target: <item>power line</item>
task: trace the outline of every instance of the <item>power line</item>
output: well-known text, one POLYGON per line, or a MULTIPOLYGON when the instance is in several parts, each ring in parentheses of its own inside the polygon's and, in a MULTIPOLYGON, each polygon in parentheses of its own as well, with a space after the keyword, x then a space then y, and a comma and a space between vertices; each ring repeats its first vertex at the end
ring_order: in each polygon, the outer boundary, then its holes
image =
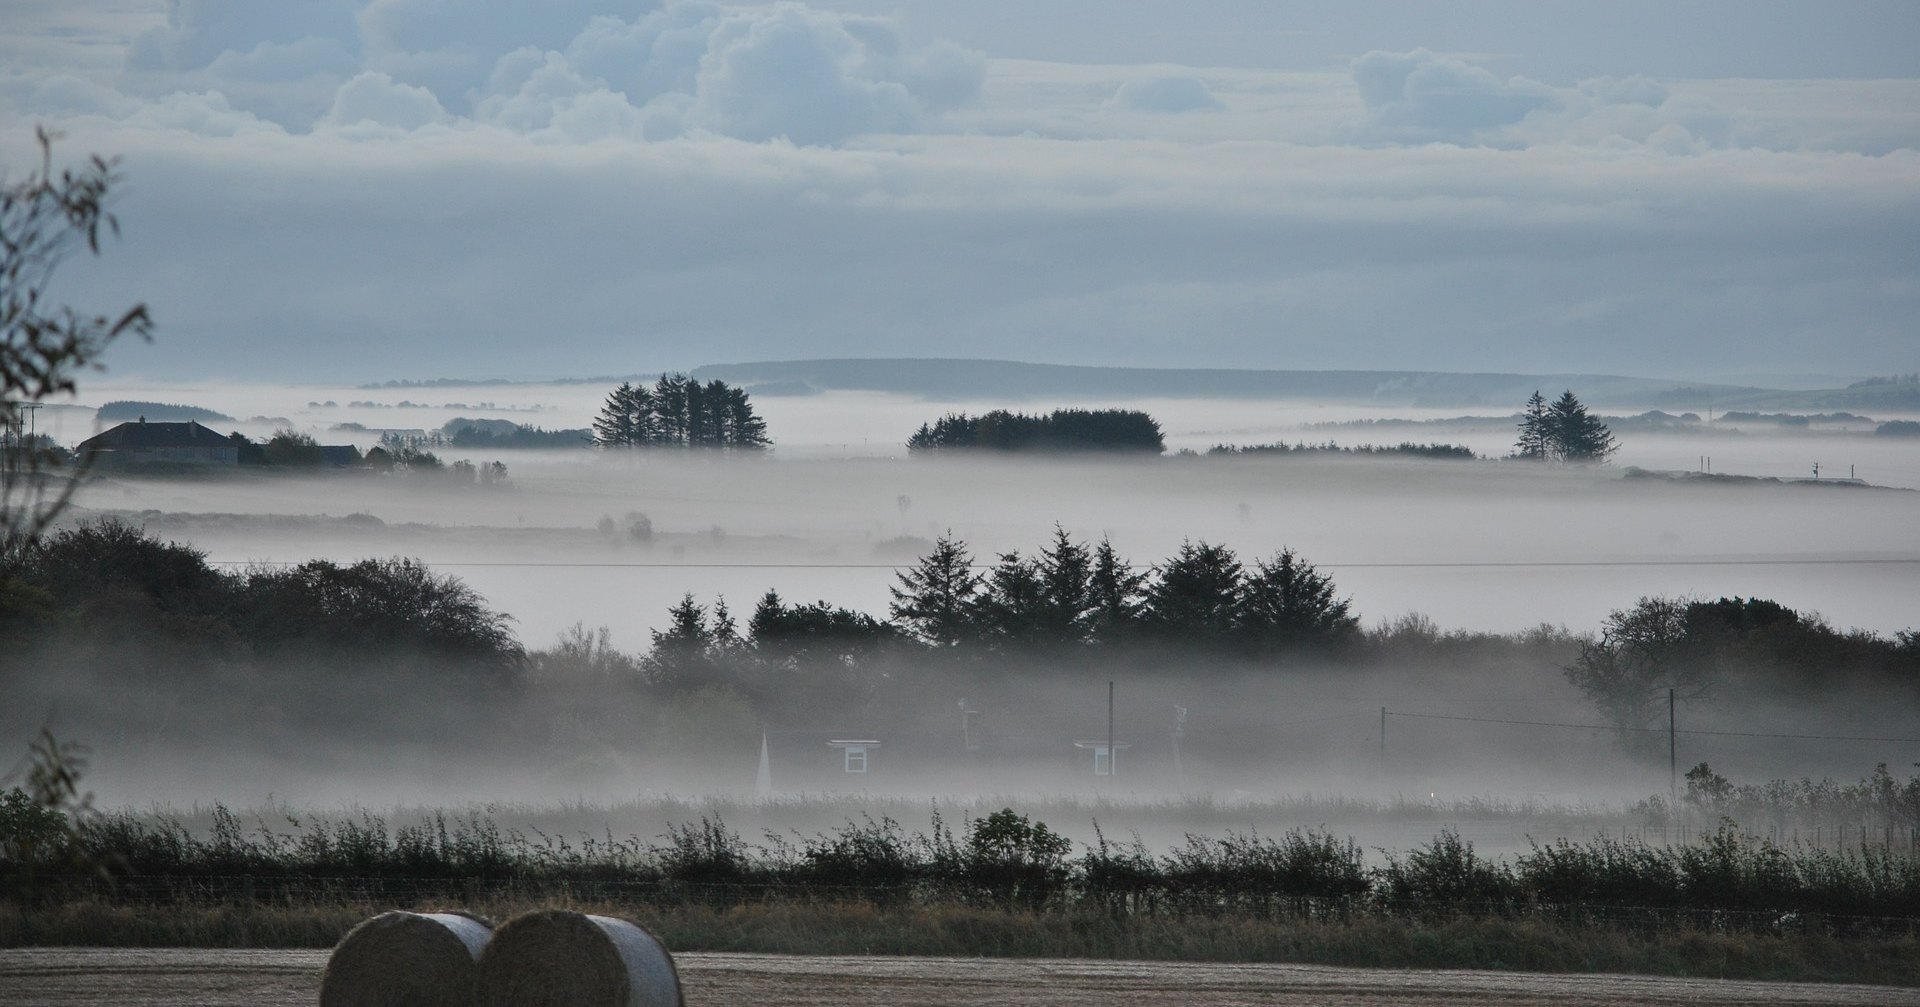
MULTIPOLYGON (((1669 733, 1668 728, 1622 727, 1609 725, 1554 722, 1544 722, 1451 715, 1408 713, 1389 711, 1388 715, 1393 717, 1577 729, 1585 729, 1648 733, 1669 733)), ((1859 736, 1846 736, 1682 729, 1671 733, 1702 736, 1740 737, 1799 740, 1828 740, 1920 744, 1920 739, 1906 738, 1859 736)))
MULTIPOLYGON (((1665 560, 1390 562, 1314 563, 1318 569, 1399 569, 1687 567, 1920 565, 1920 557, 1912 558, 1821 558, 1714 560, 1665 560)), ((652 562, 502 561, 429 561, 431 566, 459 568, 647 569, 863 569, 898 570, 913 565, 909 563, 736 562, 652 562)), ((213 565, 248 566, 292 566, 307 560, 206 560, 213 565)), ((998 565, 991 563, 971 563, 970 569, 991 570, 998 565)), ((1156 564, 1124 564, 1131 569, 1150 569, 1156 564)))

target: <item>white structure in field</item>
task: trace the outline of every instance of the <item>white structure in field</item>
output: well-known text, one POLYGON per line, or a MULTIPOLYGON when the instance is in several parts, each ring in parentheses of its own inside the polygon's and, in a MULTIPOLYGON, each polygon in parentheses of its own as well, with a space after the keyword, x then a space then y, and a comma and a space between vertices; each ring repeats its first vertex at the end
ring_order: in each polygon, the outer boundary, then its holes
POLYGON ((880 746, 879 740, 845 739, 831 739, 826 743, 831 747, 839 749, 843 752, 845 773, 855 775, 865 775, 868 771, 870 750, 880 746))
POLYGON ((1116 742, 1110 747, 1106 739, 1098 740, 1077 740, 1073 743, 1077 748, 1093 751, 1094 776, 1113 776, 1115 756, 1118 750, 1123 750, 1130 747, 1130 743, 1116 742))

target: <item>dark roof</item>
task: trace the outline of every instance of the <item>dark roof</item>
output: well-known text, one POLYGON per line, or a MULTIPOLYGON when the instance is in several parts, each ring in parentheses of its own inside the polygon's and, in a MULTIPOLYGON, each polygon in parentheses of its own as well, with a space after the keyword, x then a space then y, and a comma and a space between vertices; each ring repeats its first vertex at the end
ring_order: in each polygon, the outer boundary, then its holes
POLYGON ((362 463, 365 459, 358 448, 352 445, 322 445, 319 450, 322 459, 325 463, 338 466, 355 465, 362 463))
POLYGON ((147 422, 143 420, 122 423, 82 442, 79 447, 81 451, 181 447, 232 447, 233 443, 228 438, 197 422, 147 422))

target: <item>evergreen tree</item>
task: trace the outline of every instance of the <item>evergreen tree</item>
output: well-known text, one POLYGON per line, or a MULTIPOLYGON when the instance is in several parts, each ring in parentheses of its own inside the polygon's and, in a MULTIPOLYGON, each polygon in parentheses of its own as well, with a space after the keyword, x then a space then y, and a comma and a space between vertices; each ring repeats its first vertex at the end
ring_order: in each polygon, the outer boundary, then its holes
POLYGON ((1109 539, 1104 538, 1094 551, 1087 581, 1088 630, 1093 640, 1102 643, 1111 643, 1123 639, 1142 622, 1148 579, 1147 574, 1134 571, 1127 561, 1118 556, 1109 539))
POLYGON ((1046 586, 1037 563, 1023 559, 1016 551, 1002 554, 997 564, 985 580, 984 589, 977 603, 976 620, 981 634, 996 645, 1005 648, 1023 647, 1039 642, 1043 637, 1044 614, 1047 598, 1046 586))
POLYGON ((707 386, 696 381, 686 381, 684 386, 687 397, 687 448, 712 448, 714 444, 714 431, 712 427, 712 417, 707 404, 707 386))
POLYGON ((690 382, 685 376, 676 374, 662 374, 653 389, 654 408, 657 419, 657 435, 653 443, 675 446, 684 446, 688 445, 688 409, 687 388, 690 382))
POLYGON ((1043 597, 1038 612, 1038 628, 1042 638, 1057 645, 1085 642, 1093 627, 1097 608, 1092 588, 1094 565, 1093 556, 1086 546, 1077 543, 1056 524, 1054 542, 1043 551, 1038 563, 1038 573, 1043 587, 1043 597))
POLYGON ((613 392, 593 424, 595 442, 605 447, 657 446, 759 450, 771 444, 764 421, 756 415, 746 392, 717 380, 702 384, 679 374, 663 374, 652 388, 624 383, 613 392))
POLYGON ((1337 597, 1331 577, 1320 573, 1289 549, 1283 549, 1273 560, 1259 562, 1247 576, 1240 610, 1240 628, 1244 639, 1255 649, 1261 651, 1337 645, 1358 632, 1358 621, 1350 612, 1350 602, 1337 597))
MULTIPOLYGON (((715 683, 721 670, 717 649, 723 638, 709 622, 706 608, 698 604, 691 593, 686 593, 682 600, 669 610, 669 623, 666 629, 651 631, 652 647, 640 663, 643 675, 651 686, 668 693, 687 691, 715 683)), ((732 628, 728 619, 726 634, 731 636, 732 628)))
POLYGON ((1569 389, 1549 408, 1548 423, 1553 454, 1561 460, 1576 462, 1603 462, 1618 446, 1607 425, 1589 413, 1569 389))
POLYGON ((764 420, 757 416, 744 389, 727 387, 724 396, 726 441, 729 446, 737 449, 758 450, 765 448, 771 443, 764 420))
POLYGON ((1520 435, 1516 444, 1516 456, 1527 460, 1546 461, 1550 456, 1550 429, 1548 404, 1537 389, 1526 403, 1520 423, 1520 435))
POLYGON ((953 647, 978 636, 973 616, 983 578, 971 568, 971 558, 964 543, 953 538, 950 532, 936 542, 933 551, 919 560, 914 568, 897 573, 898 586, 891 588, 890 616, 918 640, 937 648, 953 647))
POLYGON ((611 393, 598 416, 592 421, 595 443, 603 447, 632 447, 643 443, 638 423, 637 390, 631 383, 623 383, 611 393))
POLYGON ((1228 637, 1236 627, 1243 570, 1234 553, 1228 547, 1190 540, 1183 543, 1179 552, 1162 566, 1146 593, 1147 620, 1159 634, 1184 641, 1217 641, 1228 637))

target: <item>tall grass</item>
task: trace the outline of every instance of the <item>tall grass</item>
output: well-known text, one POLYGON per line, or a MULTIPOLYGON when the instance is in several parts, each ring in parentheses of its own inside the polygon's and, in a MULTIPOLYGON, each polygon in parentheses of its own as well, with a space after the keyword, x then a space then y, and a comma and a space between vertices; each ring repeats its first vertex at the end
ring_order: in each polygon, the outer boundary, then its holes
POLYGON ((39 902, 321 904, 361 899, 531 897, 561 893, 620 898, 652 905, 859 902, 877 905, 966 906, 1167 916, 1342 917, 1365 915, 1572 917, 1760 931, 1782 928, 1911 930, 1920 926, 1920 858, 1866 845, 1840 850, 1769 842, 1727 823, 1695 843, 1668 846, 1612 837, 1545 843, 1511 858, 1489 858, 1452 830, 1370 865, 1360 845, 1322 830, 1187 835, 1184 844, 1157 854, 1137 838, 1115 842, 1101 833, 1080 851, 1043 823, 1009 809, 949 826, 936 812, 928 832, 911 831, 892 818, 865 818, 812 834, 772 834, 750 841, 715 815, 671 827, 656 839, 602 833, 565 836, 500 828, 489 815, 433 813, 404 825, 367 812, 348 818, 242 818, 216 805, 205 828, 191 829, 176 817, 119 812, 83 818, 70 847, 16 844, 0 834, 0 890, 39 902), (74 869, 75 864, 112 864, 107 879, 74 869))

